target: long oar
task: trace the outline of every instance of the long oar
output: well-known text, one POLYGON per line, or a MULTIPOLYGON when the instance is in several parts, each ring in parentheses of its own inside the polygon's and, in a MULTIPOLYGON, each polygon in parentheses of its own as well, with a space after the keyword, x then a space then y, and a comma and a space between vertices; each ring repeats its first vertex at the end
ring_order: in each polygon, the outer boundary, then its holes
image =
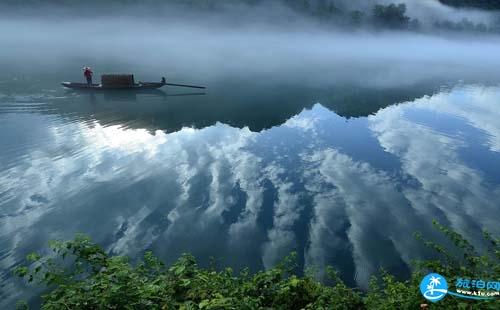
POLYGON ((204 89, 207 87, 201 86, 190 85, 182 84, 166 83, 163 84, 165 85, 174 86, 182 87, 195 88, 200 89, 204 89))
POLYGON ((166 83, 166 81, 165 77, 162 77, 161 82, 164 85, 175 86, 182 87, 195 88, 200 89, 204 89, 207 87, 202 86, 190 85, 184 84, 166 83))

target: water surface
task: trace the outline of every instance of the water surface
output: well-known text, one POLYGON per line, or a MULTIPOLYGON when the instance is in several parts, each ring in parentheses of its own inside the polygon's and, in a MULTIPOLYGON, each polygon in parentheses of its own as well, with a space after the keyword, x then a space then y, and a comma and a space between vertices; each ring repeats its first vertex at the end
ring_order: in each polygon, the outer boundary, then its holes
POLYGON ((401 276, 407 275, 409 260, 430 254, 411 236, 416 230, 432 237, 431 219, 437 219, 478 242, 482 228, 499 234, 500 170, 500 87, 479 84, 421 83, 410 87, 372 88, 337 84, 320 88, 276 84, 212 83, 205 94, 176 89, 136 94, 127 92, 79 93, 65 91, 57 85, 56 77, 48 81, 31 77, 29 89, 23 87, 24 79, 7 77, 0 82, 0 231, 3 305, 10 305, 15 299, 31 293, 8 273, 29 251, 44 250, 49 239, 69 239, 79 232, 86 233, 113 253, 139 257, 145 250, 152 250, 166 262, 171 262, 184 252, 191 252, 205 265, 213 255, 221 265, 230 265, 237 270, 247 265, 253 270, 271 267, 290 251, 297 251, 301 268, 317 267, 320 278, 327 264, 336 267, 349 284, 365 287, 369 277, 381 266, 401 276))
POLYGON ((410 260, 431 255, 412 236, 415 231, 438 238, 431 225, 432 218, 456 229, 479 247, 482 228, 499 235, 500 173, 500 50, 497 38, 449 38, 397 33, 343 33, 305 28, 284 30, 264 26, 230 29, 124 18, 98 18, 87 20, 60 17, 50 20, 4 18, 0 22, 0 40, 5 48, 0 49, 0 214, 0 308, 11 308, 18 298, 30 298, 39 291, 12 277, 10 270, 24 261, 25 255, 35 250, 46 252, 48 239, 71 239, 78 232, 87 234, 109 251, 138 259, 145 250, 152 250, 168 264, 185 252, 193 253, 205 267, 213 256, 221 266, 230 266, 237 270, 248 266, 252 271, 269 268, 292 251, 297 251, 301 271, 313 266, 323 280, 325 266, 334 266, 349 285, 366 288, 368 278, 382 266, 400 277, 408 276, 410 260), (206 93, 173 88, 143 93, 118 92, 84 93, 65 91, 59 84, 63 80, 80 81, 82 65, 91 65, 95 73, 134 72, 137 80, 158 81, 164 74, 169 82, 207 85, 206 93))

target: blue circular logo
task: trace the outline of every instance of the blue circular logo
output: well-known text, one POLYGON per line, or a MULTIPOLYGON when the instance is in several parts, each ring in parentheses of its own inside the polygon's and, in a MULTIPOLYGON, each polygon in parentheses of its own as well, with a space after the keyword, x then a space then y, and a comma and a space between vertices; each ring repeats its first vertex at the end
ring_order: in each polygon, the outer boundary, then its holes
POLYGON ((448 285, 446 279, 442 276, 436 273, 431 273, 424 277, 420 284, 420 290, 423 296, 428 300, 432 302, 436 302, 444 298, 448 291, 448 285))

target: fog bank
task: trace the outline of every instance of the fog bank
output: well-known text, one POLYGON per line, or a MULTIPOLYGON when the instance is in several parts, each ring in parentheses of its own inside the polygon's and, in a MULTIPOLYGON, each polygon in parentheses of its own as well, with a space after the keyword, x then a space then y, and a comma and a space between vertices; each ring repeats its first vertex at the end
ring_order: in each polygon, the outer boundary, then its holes
POLYGON ((65 0, 40 1, 36 0, 21 1, 5 0, 0 5, 0 15, 10 16, 14 15, 48 18, 57 18, 63 16, 103 16, 107 17, 138 16, 145 18, 157 18, 183 20, 188 20, 192 18, 210 20, 223 20, 232 24, 258 22, 264 21, 269 24, 285 24, 299 20, 318 23, 327 22, 331 24, 345 23, 356 24, 357 20, 353 15, 363 16, 369 24, 375 5, 382 5, 386 6, 403 4, 407 7, 405 14, 412 19, 417 19, 427 28, 438 22, 460 22, 465 19, 473 23, 497 27, 500 23, 500 12, 493 10, 486 10, 467 8, 458 8, 446 5, 437 0, 284 0, 239 0, 231 1, 217 0, 195 1, 173 0, 112 0, 104 2, 95 0, 80 2, 65 0))
POLYGON ((97 74, 106 72, 127 71, 143 74, 147 78, 158 78, 160 74, 203 81, 240 77, 256 79, 262 81, 285 81, 316 84, 329 84, 333 82, 344 82, 382 87, 386 85, 408 85, 427 79, 462 80, 497 83, 500 76, 497 69, 500 65, 500 39, 492 36, 443 38, 429 35, 400 32, 359 32, 351 33, 326 31, 311 25, 286 29, 258 24, 246 27, 228 28, 201 22, 197 24, 177 21, 150 21, 139 18, 96 18, 90 19, 61 19, 53 21, 29 19, 1 19, 0 24, 0 39, 4 47, 0 51, 0 63, 5 69, 3 74, 12 77, 28 72, 65 79, 80 79, 82 65, 93 66, 97 74), (59 76, 61 71, 67 72, 73 70, 72 76, 59 76))

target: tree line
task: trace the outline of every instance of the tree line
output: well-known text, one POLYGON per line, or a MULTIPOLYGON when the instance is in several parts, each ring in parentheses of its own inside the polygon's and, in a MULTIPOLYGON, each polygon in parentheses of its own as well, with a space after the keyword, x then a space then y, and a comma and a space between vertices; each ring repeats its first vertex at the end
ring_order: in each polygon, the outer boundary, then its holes
MULTIPOLYGON (((340 26, 349 27, 363 27, 367 28, 401 30, 420 31, 445 31, 468 32, 493 33, 500 33, 500 16, 495 23, 488 25, 484 23, 476 23, 466 18, 459 21, 443 20, 436 20, 431 24, 425 25, 416 18, 410 18, 407 13, 407 7, 404 3, 380 4, 374 5, 371 9, 366 11, 354 10, 343 10, 340 5, 335 4, 335 1, 321 0, 283 0, 286 4, 298 12, 309 15, 340 26)), ((461 1, 456 0, 454 4, 459 5, 461 1)), ((484 3, 490 3, 490 0, 485 0, 484 3)), ((500 1, 496 0, 495 1, 500 5, 500 1)), ((461 0, 465 3, 468 0, 461 0)))

